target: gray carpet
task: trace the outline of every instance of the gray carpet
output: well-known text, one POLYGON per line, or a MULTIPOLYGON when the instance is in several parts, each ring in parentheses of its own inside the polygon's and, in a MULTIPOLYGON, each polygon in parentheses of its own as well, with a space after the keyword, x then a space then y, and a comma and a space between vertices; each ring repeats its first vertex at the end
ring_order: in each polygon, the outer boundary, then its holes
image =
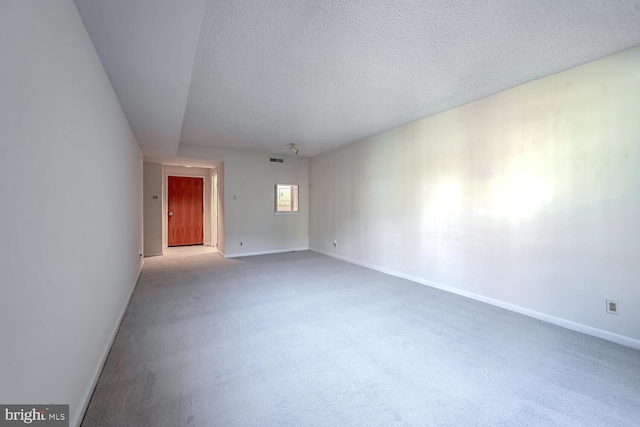
POLYGON ((84 419, 84 426, 579 426, 640 426, 640 352, 481 303, 307 251, 223 261, 217 254, 148 259, 84 419))

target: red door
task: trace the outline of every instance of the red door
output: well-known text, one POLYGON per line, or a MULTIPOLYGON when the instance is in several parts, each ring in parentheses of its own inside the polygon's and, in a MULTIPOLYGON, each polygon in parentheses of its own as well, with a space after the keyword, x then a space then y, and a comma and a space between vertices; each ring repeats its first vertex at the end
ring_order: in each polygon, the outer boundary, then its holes
POLYGON ((203 192, 204 178, 199 178, 168 176, 168 246, 194 245, 203 244, 203 213, 204 209, 203 200, 203 192))

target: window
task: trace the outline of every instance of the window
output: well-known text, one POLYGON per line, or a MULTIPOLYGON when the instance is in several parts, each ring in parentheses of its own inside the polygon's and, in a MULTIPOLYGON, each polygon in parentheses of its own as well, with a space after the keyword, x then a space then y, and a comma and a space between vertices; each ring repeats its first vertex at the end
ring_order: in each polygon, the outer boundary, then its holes
POLYGON ((298 213, 298 185, 282 184, 277 184, 275 187, 275 213, 298 213))

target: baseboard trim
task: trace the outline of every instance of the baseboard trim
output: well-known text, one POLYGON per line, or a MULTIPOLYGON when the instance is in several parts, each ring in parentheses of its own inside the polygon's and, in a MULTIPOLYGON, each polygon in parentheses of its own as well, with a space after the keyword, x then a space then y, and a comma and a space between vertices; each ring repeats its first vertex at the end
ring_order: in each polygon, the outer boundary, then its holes
POLYGON ((310 249, 307 247, 302 247, 298 248, 282 249, 277 250, 253 252, 245 253, 226 254, 222 254, 224 258, 235 258, 251 256, 264 255, 282 253, 297 251, 304 251, 310 249))
POLYGON ((640 350, 640 340, 635 339, 597 328, 554 316, 541 312, 516 305, 499 300, 445 285, 377 266, 325 251, 315 248, 310 247, 309 250, 337 259, 364 267, 397 277, 466 297, 546 322, 595 337, 603 339, 625 346, 640 350))
POLYGON ((159 256, 162 256, 163 254, 163 252, 158 252, 160 253, 156 253, 146 254, 145 253, 144 258, 159 256))
POLYGON ((103 355, 92 378, 92 380, 86 392, 79 412, 78 412, 74 421, 71 425, 78 427, 80 427, 94 391, 105 364, 110 351, 130 302, 134 291, 140 279, 143 270, 144 260, 142 260, 140 266, 137 278, 131 289, 126 303, 121 311, 117 322, 109 340, 103 352, 103 355))

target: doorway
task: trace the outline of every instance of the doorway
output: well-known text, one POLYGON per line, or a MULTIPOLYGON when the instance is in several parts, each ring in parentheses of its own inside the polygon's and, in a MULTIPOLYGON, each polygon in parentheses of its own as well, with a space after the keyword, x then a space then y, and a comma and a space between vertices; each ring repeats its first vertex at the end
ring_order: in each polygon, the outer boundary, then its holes
POLYGON ((167 243, 169 247, 175 246, 202 245, 204 242, 204 178, 200 177, 171 176, 168 176, 167 194, 168 198, 167 227, 167 243))

